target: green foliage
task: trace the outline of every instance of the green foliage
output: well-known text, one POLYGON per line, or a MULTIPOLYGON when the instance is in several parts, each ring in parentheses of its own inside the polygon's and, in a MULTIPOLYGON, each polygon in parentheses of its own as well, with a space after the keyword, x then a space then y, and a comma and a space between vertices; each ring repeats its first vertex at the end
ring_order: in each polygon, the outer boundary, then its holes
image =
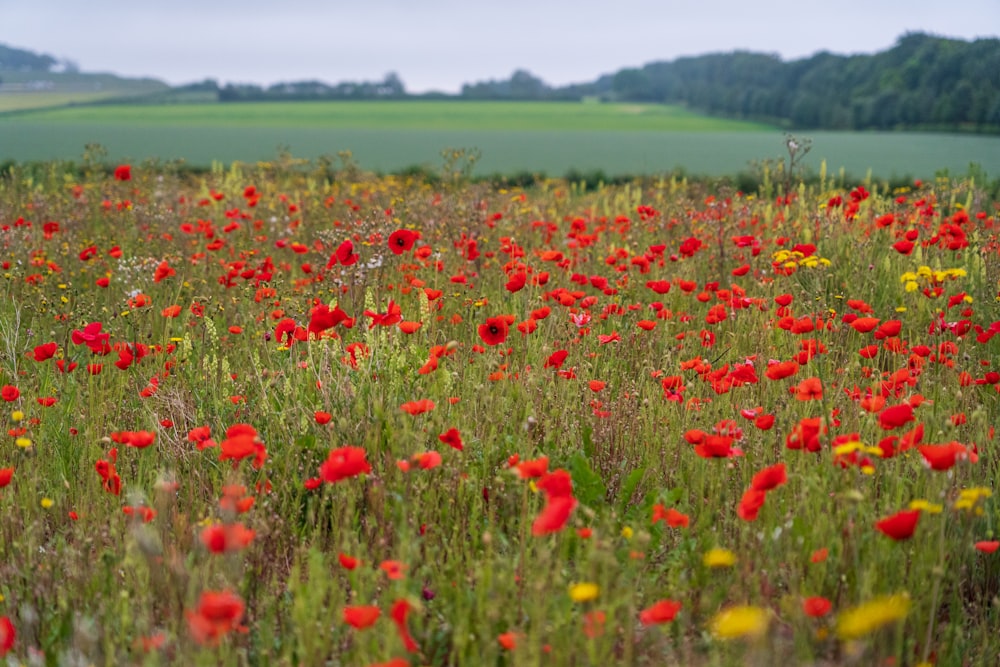
POLYGON ((708 55, 651 63, 639 68, 622 69, 611 78, 609 89, 592 83, 593 92, 618 100, 679 104, 725 117, 759 120, 801 129, 856 130, 898 130, 902 129, 961 130, 1000 133, 1000 40, 993 38, 969 42, 910 32, 899 39, 893 48, 873 55, 838 56, 825 51, 801 60, 782 62, 777 56, 747 52, 708 55))

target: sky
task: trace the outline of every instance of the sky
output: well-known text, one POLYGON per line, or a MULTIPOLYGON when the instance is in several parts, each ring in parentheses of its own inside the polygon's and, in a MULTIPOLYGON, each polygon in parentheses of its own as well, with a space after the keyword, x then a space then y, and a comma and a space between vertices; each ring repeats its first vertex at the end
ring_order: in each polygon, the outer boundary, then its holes
POLYGON ((409 92, 458 92, 463 83, 508 78, 515 69, 526 69, 553 86, 594 80, 600 75, 658 60, 737 50, 776 53, 788 61, 826 50, 838 54, 871 53, 889 48, 906 32, 923 32, 963 39, 1000 36, 1000 0, 756 0, 497 0, 491 3, 474 0, 169 0, 162 2, 91 0, 0 0, 0 43, 74 61, 83 71, 154 77, 175 85, 212 78, 222 83, 270 83, 316 79, 327 82, 381 80, 388 71, 397 72, 409 92))

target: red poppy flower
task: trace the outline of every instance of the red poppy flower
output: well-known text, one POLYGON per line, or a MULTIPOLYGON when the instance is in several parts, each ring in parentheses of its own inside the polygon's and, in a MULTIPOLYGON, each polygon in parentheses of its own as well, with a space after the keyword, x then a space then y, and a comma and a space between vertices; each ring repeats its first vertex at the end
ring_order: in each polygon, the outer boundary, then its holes
POLYGON ((250 456, 256 457, 253 463, 254 468, 259 469, 263 464, 266 457, 266 450, 262 442, 258 439, 256 430, 252 426, 245 424, 237 424, 227 429, 226 438, 220 445, 219 461, 232 460, 235 465, 240 461, 250 456))
POLYGON ((894 540, 903 540, 911 538, 914 532, 920 516, 920 510, 904 510, 885 518, 875 523, 875 528, 887 536, 894 540))
POLYGON ((0 657, 4 656, 13 648, 16 638, 16 631, 8 616, 4 616, 0 618, 0 657))
POLYGON ((406 620, 408 615, 412 608, 410 604, 404 599, 400 599, 393 604, 390 613, 391 618, 396 626, 400 637, 404 644, 405 650, 412 653, 418 651, 419 647, 408 631, 406 620))
POLYGON ((776 363, 770 364, 765 372, 766 377, 772 380, 779 380, 793 375, 798 372, 799 368, 798 362, 790 361, 776 363))
POLYGON ((816 618, 827 615, 832 610, 832 603, 827 599, 823 597, 811 597, 803 600, 803 610, 806 615, 816 618))
POLYGON ((417 233, 413 231, 405 229, 400 229, 391 233, 388 239, 388 244, 389 248, 393 254, 399 255, 412 249, 418 237, 417 233))
POLYGON ((550 355, 544 364, 543 368, 553 368, 560 369, 568 355, 568 350, 558 350, 550 355))
POLYGON ((338 555, 338 560, 342 567, 348 570, 353 570, 360 564, 358 559, 345 554, 341 552, 338 555))
POLYGON ((386 560, 379 564, 380 569, 385 572, 387 577, 392 580, 400 580, 405 578, 405 573, 406 565, 400 561, 394 560, 386 560))
POLYGON ((541 458, 529 461, 515 462, 516 468, 515 472, 523 479, 532 478, 539 478, 547 473, 549 460, 548 457, 541 457, 541 458))
POLYGON ((765 491, 751 488, 745 492, 738 506, 737 511, 738 516, 745 521, 755 521, 765 501, 766 495, 765 491))
POLYGON ((923 457, 926 464, 930 469, 937 471, 946 471, 952 468, 957 460, 968 457, 968 449, 959 443, 954 442, 942 445, 918 445, 917 448, 923 457))
POLYGON ((347 446, 331 450, 327 459, 319 468, 320 478, 329 483, 333 483, 362 474, 371 473, 371 467, 366 460, 366 451, 360 447, 347 446))
POLYGON ((314 418, 317 424, 324 425, 330 422, 332 418, 332 414, 328 412, 322 411, 314 411, 314 418))
POLYGON ((349 266, 354 264, 358 261, 359 256, 353 252, 354 249, 352 241, 348 239, 341 243, 333 254, 329 258, 326 268, 331 268, 339 262, 342 266, 349 266))
POLYGON ((58 345, 54 342, 48 343, 36 346, 33 351, 33 357, 35 361, 40 362, 52 358, 58 350, 58 345))
POLYGON ((690 526, 690 521, 689 517, 673 508, 666 509, 662 504, 656 503, 653 508, 652 525, 662 520, 666 522, 669 527, 674 528, 686 528, 690 526))
POLYGON ((801 381, 795 388, 795 398, 800 401, 813 400, 820 400, 823 396, 823 388, 821 380, 816 377, 810 377, 801 381))
POLYGON ((887 430, 898 428, 915 419, 913 412, 913 407, 907 402, 884 409, 879 415, 879 423, 882 429, 887 430))
POLYGON ((158 283, 166 279, 176 275, 176 270, 170 266, 166 260, 162 260, 157 266, 154 273, 154 283, 158 283))
POLYGON ((571 496, 557 497, 549 499, 543 509, 536 517, 532 525, 532 535, 539 536, 549 534, 563 529, 577 504, 576 499, 571 496))
MULTIPOLYGON (((351 318, 337 305, 331 310, 327 304, 321 304, 311 309, 310 314, 310 322, 306 330, 309 337, 314 338, 319 338, 323 332, 336 326, 341 323, 345 323, 351 318)), ((294 321, 289 320, 293 326, 291 330, 294 336, 294 321)), ((280 341, 281 335, 276 334, 280 341)))
POLYGON ((223 637, 232 631, 246 631, 240 624, 245 611, 245 604, 239 596, 230 592, 219 592, 207 591, 202 593, 197 608, 193 611, 186 612, 189 629, 195 641, 201 644, 214 645, 223 637))
POLYGON ((435 403, 429 399, 419 399, 419 400, 407 402, 401 405, 402 410, 407 413, 414 416, 419 415, 432 410, 435 408, 435 403))
POLYGON ((186 437, 188 441, 195 444, 199 451, 217 446, 217 444, 211 438, 209 425, 191 429, 186 437))
POLYGON ((381 614, 381 610, 376 606, 345 606, 343 609, 343 616, 344 622, 359 630, 367 628, 374 624, 381 614))
POLYGON ((506 340, 508 333, 508 325, 506 319, 499 317, 492 317, 487 319, 484 324, 479 325, 478 330, 479 336, 486 345, 493 346, 500 345, 506 340))
POLYGON ((1000 549, 1000 541, 980 541, 975 543, 975 548, 979 551, 983 553, 993 553, 1000 549))
POLYGON ((810 562, 815 564, 823 562, 827 559, 829 552, 828 548, 822 548, 816 550, 811 554, 810 558, 810 562))
POLYGON ((861 333, 867 333, 873 330, 880 324, 880 320, 878 318, 870 317, 861 317, 850 322, 850 326, 858 332, 861 333))
POLYGON ((668 599, 663 599, 648 607, 640 612, 639 617, 640 622, 644 625, 660 624, 673 621, 676 616, 682 608, 682 603, 668 599))
POLYGON ((432 450, 412 455, 412 461, 422 470, 432 469, 442 464, 442 458, 439 452, 432 450))
POLYGON ((248 529, 241 523, 217 524, 209 526, 203 529, 200 535, 201 541, 206 548, 213 553, 218 554, 242 550, 252 542, 255 536, 255 531, 248 529))
POLYGON ((4 468, 0 469, 0 488, 4 488, 10 484, 15 468, 11 467, 9 468, 4 468))
POLYGON ((441 442, 457 450, 462 451, 464 446, 458 429, 453 427, 444 433, 439 435, 438 438, 441 442))
POLYGON ((593 610, 583 614, 583 632, 589 638, 593 639, 604 635, 604 627, 607 618, 606 613, 600 610, 593 610))
POLYGON ((7 402, 12 402, 18 399, 20 395, 20 391, 16 386, 8 385, 4 385, 0 391, 0 397, 7 402))
POLYGON ((786 467, 784 463, 779 463, 762 470, 753 477, 751 485, 752 489, 763 491, 769 491, 787 482, 787 478, 786 467))
POLYGON ((114 171, 114 179, 121 181, 129 181, 131 178, 131 166, 127 164, 123 164, 116 167, 114 171))
POLYGON ((772 414, 766 414, 758 416, 754 421, 755 428, 766 431, 773 427, 775 416, 772 414))
POLYGON ((742 455, 742 450, 732 447, 733 438, 729 436, 715 435, 707 435, 703 442, 696 445, 694 449, 696 454, 703 458, 728 458, 742 455))
POLYGON ((654 281, 646 281, 646 287, 661 295, 669 292, 671 285, 670 281, 666 280, 658 280, 654 281))

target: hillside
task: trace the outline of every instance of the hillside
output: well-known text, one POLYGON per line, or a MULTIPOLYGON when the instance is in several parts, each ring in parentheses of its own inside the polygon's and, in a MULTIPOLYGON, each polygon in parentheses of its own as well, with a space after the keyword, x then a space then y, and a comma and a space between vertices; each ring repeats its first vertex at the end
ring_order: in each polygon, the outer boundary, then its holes
POLYGON ((121 98, 130 99, 171 90, 167 84, 154 78, 127 78, 108 73, 86 73, 78 71, 72 63, 62 62, 51 56, 0 45, 0 112, 44 108, 85 103, 121 98))

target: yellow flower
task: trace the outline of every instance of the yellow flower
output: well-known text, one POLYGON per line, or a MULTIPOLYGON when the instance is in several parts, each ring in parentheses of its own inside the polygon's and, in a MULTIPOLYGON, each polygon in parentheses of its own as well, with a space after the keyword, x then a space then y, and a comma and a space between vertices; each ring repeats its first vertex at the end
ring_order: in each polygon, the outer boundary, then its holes
POLYGON ((628 526, 624 526, 621 531, 621 536, 627 540, 632 539, 634 532, 632 528, 628 526))
MULTIPOLYGON (((833 449, 834 456, 837 457, 847 456, 853 452, 859 451, 865 449, 865 445, 859 441, 854 440, 835 446, 833 449)), ((879 447, 878 452, 882 451, 879 447)))
POLYGON ((591 582, 581 582, 569 586, 569 595, 572 600, 579 603, 591 601, 597 598, 599 594, 599 586, 591 582))
POLYGON ((943 512, 943 505, 932 503, 926 500, 920 499, 914 499, 909 505, 909 510, 919 510, 928 514, 937 514, 943 512))
POLYGON ((721 568, 730 567, 735 564, 737 559, 734 553, 726 549, 718 548, 713 548, 704 554, 703 561, 705 566, 713 568, 721 568))
POLYGON ((720 611, 712 620, 710 626, 712 635, 720 639, 755 638, 762 636, 767 630, 769 619, 767 610, 759 607, 743 605, 731 607, 720 611))
POLYGON ((23 437, 18 437, 15 441, 16 446, 20 448, 25 449, 32 447, 32 442, 29 438, 23 437))
POLYGON ((954 502, 954 510, 964 510, 970 512, 974 512, 978 515, 984 513, 980 502, 991 497, 993 492, 988 488, 982 487, 972 487, 972 488, 960 490, 959 498, 954 502))
POLYGON ((48 509, 52 507, 55 501, 47 497, 43 497, 40 502, 42 509, 48 509))
POLYGON ((909 596, 905 593, 888 596, 882 596, 856 606, 841 613, 836 621, 836 632, 838 637, 845 640, 858 639, 886 625, 902 619, 907 615, 910 604, 909 596))
POLYGON ((24 413, 20 410, 16 410, 11 413, 11 418, 13 422, 18 422, 22 421, 24 417, 24 413))

